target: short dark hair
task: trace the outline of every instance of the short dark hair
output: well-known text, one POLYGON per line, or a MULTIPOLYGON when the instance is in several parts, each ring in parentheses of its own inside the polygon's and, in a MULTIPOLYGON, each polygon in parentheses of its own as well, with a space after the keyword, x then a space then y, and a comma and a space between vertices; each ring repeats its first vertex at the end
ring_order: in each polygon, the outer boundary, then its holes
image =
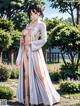
POLYGON ((27 14, 30 20, 31 14, 31 10, 35 13, 36 13, 35 10, 39 13, 41 14, 39 15, 43 17, 43 10, 41 6, 42 5, 40 5, 36 3, 34 4, 30 4, 27 10, 27 14))

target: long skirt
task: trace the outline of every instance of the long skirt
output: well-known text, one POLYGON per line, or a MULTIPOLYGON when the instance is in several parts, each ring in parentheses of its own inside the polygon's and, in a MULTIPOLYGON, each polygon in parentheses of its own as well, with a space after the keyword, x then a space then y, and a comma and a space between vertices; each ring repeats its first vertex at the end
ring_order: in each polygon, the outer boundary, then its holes
POLYGON ((60 102, 60 96, 59 94, 54 87, 54 85, 53 85, 51 80, 49 74, 46 64, 43 53, 42 48, 36 51, 32 52, 31 48, 29 48, 28 56, 24 55, 26 56, 22 55, 25 53, 22 53, 21 58, 21 62, 19 70, 19 76, 18 85, 16 93, 16 97, 19 102, 24 103, 24 98, 26 101, 26 103, 28 99, 30 101, 28 102, 32 105, 36 105, 43 104, 45 106, 49 105, 50 106, 51 106, 56 103, 59 102, 60 102))

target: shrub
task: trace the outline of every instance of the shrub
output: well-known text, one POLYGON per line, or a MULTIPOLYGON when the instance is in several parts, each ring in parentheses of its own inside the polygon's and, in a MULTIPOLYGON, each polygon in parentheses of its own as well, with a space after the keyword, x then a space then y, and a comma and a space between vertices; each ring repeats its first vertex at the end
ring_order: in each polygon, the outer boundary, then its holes
POLYGON ((51 72, 49 73, 52 81, 55 82, 53 81, 58 82, 60 80, 60 76, 59 72, 51 72))
POLYGON ((5 81, 10 78, 10 76, 11 72, 10 72, 8 67, 6 65, 2 64, 0 64, 0 81, 5 81))
POLYGON ((69 77, 71 79, 79 80, 80 78, 80 71, 77 70, 79 69, 73 69, 71 65, 69 63, 67 66, 63 65, 61 67, 61 72, 60 73, 61 77, 63 80, 68 78, 69 77))
POLYGON ((13 97, 14 93, 14 92, 10 87, 0 86, 0 99, 11 99, 13 97))
POLYGON ((14 79, 15 79, 19 77, 19 71, 15 68, 13 68, 11 72, 11 77, 9 78, 14 79))
POLYGON ((75 82, 71 81, 62 81, 60 84, 60 91, 64 93, 76 93, 80 92, 80 82, 73 81, 75 82))

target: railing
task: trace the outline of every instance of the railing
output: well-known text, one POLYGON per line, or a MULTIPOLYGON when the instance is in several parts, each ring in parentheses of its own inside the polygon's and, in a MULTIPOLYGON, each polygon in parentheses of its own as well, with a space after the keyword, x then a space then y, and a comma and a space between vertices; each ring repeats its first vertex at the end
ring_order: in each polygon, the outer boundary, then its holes
POLYGON ((46 62, 59 63, 60 61, 60 53, 52 52, 42 52, 44 53, 44 57, 46 62))

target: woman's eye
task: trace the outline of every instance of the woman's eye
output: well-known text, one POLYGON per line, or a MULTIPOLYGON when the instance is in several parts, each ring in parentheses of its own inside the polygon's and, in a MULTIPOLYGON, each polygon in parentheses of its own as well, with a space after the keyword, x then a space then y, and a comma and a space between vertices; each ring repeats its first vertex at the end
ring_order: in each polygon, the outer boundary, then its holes
POLYGON ((37 14, 37 12, 34 13, 37 14))

